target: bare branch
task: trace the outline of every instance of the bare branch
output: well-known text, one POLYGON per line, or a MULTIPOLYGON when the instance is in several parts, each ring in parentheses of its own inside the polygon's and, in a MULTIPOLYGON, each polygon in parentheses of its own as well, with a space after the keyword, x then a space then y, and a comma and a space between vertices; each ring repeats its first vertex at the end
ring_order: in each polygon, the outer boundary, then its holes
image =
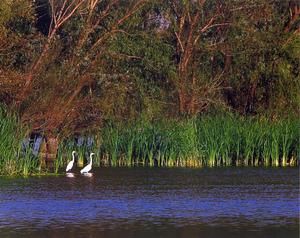
POLYGON ((181 40, 177 32, 175 32, 175 35, 177 39, 180 46, 182 52, 184 52, 184 48, 181 40))

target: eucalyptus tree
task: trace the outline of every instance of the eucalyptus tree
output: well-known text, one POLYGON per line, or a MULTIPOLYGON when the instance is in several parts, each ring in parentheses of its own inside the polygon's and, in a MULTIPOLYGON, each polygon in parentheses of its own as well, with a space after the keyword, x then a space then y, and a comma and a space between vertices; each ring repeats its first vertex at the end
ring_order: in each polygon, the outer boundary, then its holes
MULTIPOLYGON (((15 89, 16 93, 12 99, 12 104, 19 113, 23 122, 31 125, 32 131, 43 132, 48 142, 52 140, 54 146, 50 145, 46 147, 57 150, 57 141, 60 136, 66 136, 77 131, 98 129, 102 122, 103 108, 99 107, 99 98, 97 93, 102 93, 98 83, 104 81, 108 83, 112 78, 122 82, 127 80, 127 76, 116 73, 114 78, 113 69, 109 68, 110 46, 114 38, 119 34, 127 34, 122 29, 123 25, 140 10, 146 1, 142 0, 134 1, 127 1, 117 0, 113 1, 97 0, 49 0, 47 1, 35 1, 38 9, 42 3, 50 20, 47 30, 37 34, 36 45, 28 40, 24 43, 33 46, 31 57, 18 75, 19 79, 15 89)), ((6 78, 2 81, 8 88, 12 86, 6 78)), ((34 10, 32 1, 27 1, 29 9, 34 10)), ((7 1, 7 6, 13 8, 12 1, 7 1)))
POLYGON ((268 111, 278 113, 279 111, 297 112, 299 103, 299 94, 297 90, 299 83, 299 28, 300 19, 299 15, 300 3, 296 1, 264 1, 258 0, 230 1, 183 1, 175 0, 164 2, 169 10, 164 10, 164 17, 171 21, 166 39, 174 50, 172 56, 174 69, 168 78, 172 81, 178 97, 177 103, 180 114, 194 115, 206 110, 215 105, 225 106, 246 114, 253 113, 263 114, 268 111))
POLYGON ((226 71, 225 67, 220 64, 212 63, 212 60, 217 54, 223 63, 227 58, 217 46, 216 42, 218 37, 221 42, 223 40, 218 30, 225 27, 229 24, 224 13, 226 9, 222 4, 222 1, 182 1, 178 0, 166 1, 156 0, 146 5, 143 10, 143 14, 139 14, 139 24, 135 31, 130 30, 131 34, 125 35, 119 35, 119 39, 116 43, 116 47, 122 55, 130 61, 129 70, 139 79, 143 102, 150 111, 157 111, 156 114, 163 111, 165 116, 169 114, 174 117, 181 115, 195 115, 199 112, 205 110, 211 104, 216 104, 220 102, 219 98, 222 81, 222 77, 226 71))

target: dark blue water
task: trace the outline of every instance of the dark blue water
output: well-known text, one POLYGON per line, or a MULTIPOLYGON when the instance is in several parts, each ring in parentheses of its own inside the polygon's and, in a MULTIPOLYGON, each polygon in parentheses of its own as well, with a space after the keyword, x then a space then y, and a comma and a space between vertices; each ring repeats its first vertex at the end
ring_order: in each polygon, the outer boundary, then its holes
POLYGON ((83 177, 75 169, 75 177, 71 178, 64 176, 49 176, 25 178, 0 178, 0 237, 106 237, 237 237, 298 237, 299 224, 299 179, 298 168, 223 168, 203 169, 123 168, 104 168, 93 170, 93 177, 83 177))

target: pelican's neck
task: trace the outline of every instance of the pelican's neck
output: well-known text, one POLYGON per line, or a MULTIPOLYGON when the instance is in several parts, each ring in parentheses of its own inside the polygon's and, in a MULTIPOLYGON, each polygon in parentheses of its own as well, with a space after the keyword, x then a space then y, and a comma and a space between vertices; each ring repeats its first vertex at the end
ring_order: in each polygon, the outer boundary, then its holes
POLYGON ((75 159, 75 153, 72 153, 72 161, 76 160, 75 159))
POLYGON ((92 156, 94 155, 90 155, 90 160, 89 164, 92 164, 92 156))

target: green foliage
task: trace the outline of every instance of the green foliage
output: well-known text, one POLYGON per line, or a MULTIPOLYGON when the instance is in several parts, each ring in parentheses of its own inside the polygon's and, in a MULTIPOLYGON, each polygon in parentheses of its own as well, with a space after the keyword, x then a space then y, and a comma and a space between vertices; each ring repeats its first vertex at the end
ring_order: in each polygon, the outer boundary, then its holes
MULTIPOLYGON (((299 114, 299 92, 296 92, 299 87, 299 64, 300 60, 299 53, 299 32, 292 30, 288 32, 283 31, 285 26, 289 20, 288 5, 288 1, 276 2, 258 1, 264 6, 263 10, 258 11, 250 16, 248 12, 238 11, 233 15, 235 24, 231 26, 228 42, 231 46, 232 62, 232 72, 229 76, 231 89, 225 96, 230 99, 231 105, 240 112, 248 114, 263 114, 274 115, 282 117, 287 117, 299 114)), ((299 25, 299 21, 295 26, 299 25)))
POLYGON ((35 44, 39 41, 39 37, 36 33, 34 25, 35 15, 33 6, 33 2, 29 0, 18 0, 16 1, 4 0, 0 2, 0 68, 7 67, 6 70, 11 69, 15 69, 20 70, 20 68, 24 69, 34 55, 33 49, 35 48, 34 44, 35 44), (34 40, 31 38, 33 37, 37 38, 34 40))
POLYGON ((32 5, 32 1, 25 0, 10 1, 12 0, 2 0, 0 3, 0 13, 1 11, 0 18, 0 22, 1 30, 2 28, 1 34, 5 34, 9 28, 7 28, 8 24, 12 22, 13 21, 17 21, 19 17, 20 18, 26 19, 32 19, 34 15, 33 16, 32 5))
MULTIPOLYGON (((145 117, 149 119, 157 119, 163 114, 173 118, 178 116, 179 90, 184 87, 188 102, 195 99, 201 112, 217 106, 232 108, 242 114, 267 114, 273 117, 288 117, 292 114, 296 115, 299 111, 300 98, 298 90, 299 86, 300 36, 297 32, 297 20, 287 33, 284 29, 290 19, 290 11, 288 2, 252 1, 229 1, 219 6, 218 2, 206 1, 199 5, 197 1, 163 1, 157 0, 148 2, 118 26, 115 34, 110 34, 111 27, 137 2, 133 1, 120 1, 118 6, 112 4, 108 15, 101 17, 110 1, 99 1, 91 17, 82 9, 64 23, 51 42, 48 54, 43 59, 42 69, 37 73, 31 94, 24 102, 23 111, 27 115, 38 115, 40 110, 47 116, 48 105, 55 101, 63 107, 69 96, 68 92, 75 91, 82 77, 92 78, 91 82, 85 83, 77 98, 74 107, 86 99, 88 93, 93 92, 92 97, 87 108, 95 110, 94 115, 102 115, 104 120, 113 120, 117 121, 145 117), (216 14, 213 24, 207 31, 203 32, 193 49, 186 81, 180 81, 178 61, 183 57, 175 32, 179 29, 179 17, 187 10, 192 18, 197 12, 201 15, 195 23, 200 30, 216 14), (96 41, 107 35, 99 46, 92 47, 96 41), (192 83, 191 77, 196 77, 196 81, 192 83), (103 20, 97 22, 98 17, 103 20), (228 54, 230 59, 226 61, 228 54)), ((38 27, 42 24, 45 29, 49 16, 47 1, 37 1, 34 6, 31 0, 21 1, 13 1, 5 0, 0 2, 0 67, 3 72, 1 81, 5 82, 0 93, 0 99, 4 98, 4 102, 13 104, 18 98, 17 90, 21 90, 24 79, 47 42, 44 29, 39 34, 38 27), (40 8, 44 9, 43 16, 45 23, 39 18, 40 8)), ((76 113, 81 116, 76 125, 68 127, 72 123, 57 126, 70 131, 82 124, 87 124, 91 127, 95 126, 94 120, 99 120, 99 116, 90 118, 88 110, 83 110, 76 113)), ((191 22, 186 19, 183 36, 187 39, 191 22)), ((43 120, 51 120, 52 118, 34 121, 41 125, 43 120)))

